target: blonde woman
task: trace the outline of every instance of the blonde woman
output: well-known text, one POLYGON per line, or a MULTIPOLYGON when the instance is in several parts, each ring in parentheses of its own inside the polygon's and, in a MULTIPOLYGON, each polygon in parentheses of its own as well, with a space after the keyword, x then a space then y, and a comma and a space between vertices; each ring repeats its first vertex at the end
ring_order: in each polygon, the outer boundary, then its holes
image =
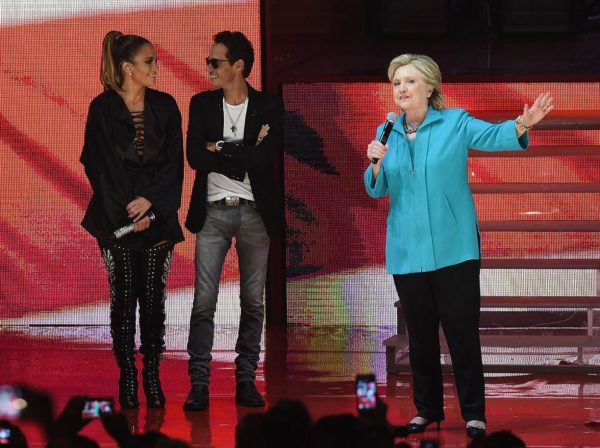
POLYGON ((391 60, 388 71, 394 101, 402 112, 396 122, 385 146, 375 139, 368 145, 367 156, 371 162, 363 177, 368 195, 377 198, 390 194, 390 204, 386 242, 386 259, 388 272, 392 274, 407 324, 415 406, 418 414, 406 426, 411 433, 424 432, 427 426, 444 420, 442 372, 440 362, 439 327, 443 329, 450 351, 462 416, 466 423, 467 434, 472 437, 486 433, 484 382, 479 335, 480 292, 480 240, 474 204, 467 177, 467 158, 469 148, 492 151, 527 149, 529 131, 553 109, 553 99, 550 94, 540 95, 530 108, 525 104, 522 114, 514 120, 493 124, 473 118, 464 109, 445 109, 441 88, 441 74, 437 64, 426 55, 403 54, 391 60))

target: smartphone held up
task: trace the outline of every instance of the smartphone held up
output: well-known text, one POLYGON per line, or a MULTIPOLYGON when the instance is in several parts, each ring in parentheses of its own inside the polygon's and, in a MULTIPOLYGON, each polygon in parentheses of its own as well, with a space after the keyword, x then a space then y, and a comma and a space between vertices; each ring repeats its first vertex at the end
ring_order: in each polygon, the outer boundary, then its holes
POLYGON ((94 398, 86 401, 84 407, 82 411, 82 418, 87 419, 92 419, 99 418, 103 414, 111 414, 114 410, 114 403, 112 398, 94 398))
POLYGON ((363 413, 373 411, 377 406, 377 386, 374 374, 368 374, 364 375, 356 375, 356 403, 358 413, 363 413))

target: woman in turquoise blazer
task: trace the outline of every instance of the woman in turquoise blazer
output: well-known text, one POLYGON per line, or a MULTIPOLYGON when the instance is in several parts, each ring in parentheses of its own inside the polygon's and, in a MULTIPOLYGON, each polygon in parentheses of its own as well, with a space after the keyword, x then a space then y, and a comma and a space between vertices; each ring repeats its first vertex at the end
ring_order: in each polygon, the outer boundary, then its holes
MULTIPOLYGON (((479 233, 475 208, 468 182, 467 161, 469 148, 484 150, 522 150, 528 147, 528 130, 553 109, 553 99, 550 94, 541 94, 530 108, 526 105, 518 119, 495 124, 473 118, 464 109, 444 109, 439 66, 428 56, 405 54, 392 59, 387 73, 392 84, 394 101, 403 112, 395 122, 386 145, 374 139, 368 146, 367 155, 372 162, 364 173, 366 192, 375 199, 390 194, 390 207, 387 222, 386 259, 388 272, 392 274, 407 323, 415 405, 418 413, 408 424, 409 433, 423 432, 428 425, 444 419, 442 378, 439 341, 439 325, 443 328, 450 351, 462 414, 468 435, 474 436, 485 432, 485 406, 483 373, 479 335, 480 289, 479 285, 480 253, 479 233)), ((383 125, 376 131, 381 136, 383 125)))

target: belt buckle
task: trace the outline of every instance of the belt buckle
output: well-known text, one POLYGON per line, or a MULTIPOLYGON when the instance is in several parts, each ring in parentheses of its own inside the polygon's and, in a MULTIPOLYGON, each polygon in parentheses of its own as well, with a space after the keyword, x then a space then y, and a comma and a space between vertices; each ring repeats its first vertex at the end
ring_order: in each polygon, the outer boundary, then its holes
POLYGON ((226 206, 231 207, 235 207, 239 206, 240 200, 240 198, 238 197, 232 196, 234 197, 225 197, 225 202, 226 206))

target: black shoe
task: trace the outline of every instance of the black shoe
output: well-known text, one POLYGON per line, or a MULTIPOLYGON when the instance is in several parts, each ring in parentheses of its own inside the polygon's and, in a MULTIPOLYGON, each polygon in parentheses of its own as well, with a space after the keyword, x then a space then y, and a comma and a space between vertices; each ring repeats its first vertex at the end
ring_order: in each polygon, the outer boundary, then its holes
POLYGON ((147 400, 147 407, 152 408, 164 408, 166 399, 162 389, 157 365, 150 366, 145 366, 142 371, 143 383, 143 387, 147 400))
POLYGON ((422 424, 416 423, 408 423, 406 426, 406 431, 410 434, 424 433, 427 427, 433 423, 436 423, 436 430, 439 431, 440 429, 440 421, 430 420, 422 424))
POLYGON ((466 428, 466 432, 469 437, 473 439, 477 439, 482 437, 486 435, 486 430, 487 429, 478 427, 472 426, 467 426, 466 428))
POLYGON ((135 361, 132 359, 128 359, 120 362, 119 392, 118 396, 120 405, 122 409, 135 409, 139 407, 139 403, 137 393, 138 387, 137 370, 135 366, 135 361))
POLYGON ((207 409, 209 404, 209 394, 208 385, 200 385, 192 388, 187 397, 183 407, 183 411, 189 411, 193 412, 198 411, 202 411, 207 409))
POLYGON ((245 381, 236 384, 236 403, 242 406, 249 407, 261 407, 265 406, 265 402, 263 398, 257 389, 253 381, 245 381))
POLYGON ((125 387, 119 382, 119 403, 122 409, 137 409, 139 406, 139 401, 137 395, 137 383, 133 388, 125 387))

